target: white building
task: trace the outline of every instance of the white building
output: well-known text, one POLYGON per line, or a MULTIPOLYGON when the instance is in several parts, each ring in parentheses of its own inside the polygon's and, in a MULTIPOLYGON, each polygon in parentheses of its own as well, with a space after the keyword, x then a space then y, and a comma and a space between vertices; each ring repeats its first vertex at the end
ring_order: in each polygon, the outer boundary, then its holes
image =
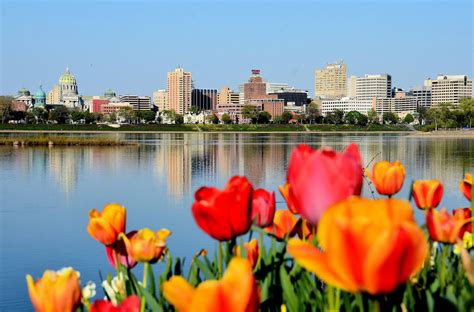
POLYGON ((437 80, 429 80, 425 81, 425 85, 431 85, 431 105, 437 105, 443 103, 451 103, 455 105, 458 105, 461 99, 465 97, 472 97, 472 79, 470 79, 465 75, 438 75, 437 80))
POLYGON ((332 112, 335 110, 341 110, 347 113, 351 111, 357 111, 363 114, 367 115, 370 110, 375 108, 374 103, 372 99, 363 100, 357 99, 351 99, 347 97, 340 99, 321 99, 321 111, 324 116, 327 112, 332 112))
POLYGON ((423 86, 421 87, 416 87, 411 89, 408 94, 416 97, 418 101, 418 104, 421 108, 421 106, 429 108, 430 107, 432 102, 431 87, 423 86))
MULTIPOLYGON (((387 74, 378 74, 376 75, 366 75, 363 77, 359 77, 355 78, 355 98, 360 99, 371 99, 375 97, 382 97, 389 98, 391 97, 392 81, 391 76, 387 74)), ((350 87, 353 89, 353 86, 350 87)))
POLYGON ((406 96, 402 96, 391 98, 384 98, 380 97, 375 99, 375 109, 378 114, 382 114, 386 112, 391 112, 399 114, 405 114, 410 113, 412 114, 417 112, 418 102, 417 98, 414 96, 410 96, 404 95, 406 96))

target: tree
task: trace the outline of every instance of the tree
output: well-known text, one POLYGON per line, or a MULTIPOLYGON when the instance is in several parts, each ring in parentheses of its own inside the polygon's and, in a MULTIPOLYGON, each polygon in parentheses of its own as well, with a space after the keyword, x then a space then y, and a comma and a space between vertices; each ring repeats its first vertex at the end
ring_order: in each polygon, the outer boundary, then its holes
POLYGON ((399 121, 399 116, 392 112, 384 112, 382 116, 383 124, 397 124, 399 121))
POLYGON ((193 114, 197 114, 201 111, 200 110, 197 106, 193 105, 189 108, 188 112, 193 114))
POLYGON ((11 106, 13 98, 9 96, 0 96, 0 115, 1 123, 4 123, 9 120, 8 119, 10 115, 11 110, 11 106))
POLYGON ((117 115, 116 113, 112 113, 110 114, 106 117, 106 121, 107 120, 112 123, 116 123, 117 121, 117 115))
POLYGON ((260 124, 268 124, 270 121, 272 117, 271 114, 265 111, 260 111, 257 116, 257 122, 260 124))
POLYGON ((413 123, 415 119, 414 119, 413 115, 409 114, 407 114, 404 119, 403 122, 407 124, 409 124, 413 123))
POLYGON ((225 124, 232 124, 232 120, 229 114, 225 113, 224 113, 221 118, 222 122, 225 124))
POLYGON ((81 120, 85 118, 85 116, 83 112, 79 111, 74 111, 71 113, 71 117, 72 121, 76 123, 81 120))
POLYGON ((420 125, 422 125, 426 119, 427 117, 428 110, 427 107, 423 106, 419 106, 417 110, 418 116, 418 121, 420 125))
POLYGON ((179 114, 175 114, 175 120, 174 118, 175 124, 182 124, 184 123, 184 119, 183 115, 179 114))
POLYGON ((146 110, 144 111, 138 111, 136 112, 136 116, 140 123, 142 122, 149 123, 155 120, 156 114, 156 113, 150 110, 146 110))
POLYGON ((435 125, 435 130, 438 130, 439 122, 440 111, 438 110, 440 109, 435 106, 428 109, 427 114, 427 118, 430 123, 435 125))
POLYGON ((474 98, 464 98, 460 100, 460 104, 459 107, 467 121, 468 121, 469 128, 472 128, 472 121, 474 114, 474 98))
POLYGON ((314 102, 312 102, 307 106, 306 111, 306 113, 307 117, 311 123, 315 122, 321 115, 321 111, 318 104, 314 102))
POLYGON ((368 119, 368 122, 371 124, 379 124, 379 118, 377 113, 374 109, 370 109, 372 110, 369 110, 367 115, 368 119))
POLYGON ((218 124, 219 122, 219 118, 214 114, 212 114, 207 117, 209 122, 213 124, 218 124))
POLYGON ((256 122, 257 116, 257 110, 256 106, 252 105, 244 105, 241 111, 242 116, 245 118, 251 119, 252 124, 253 123, 256 122))
POLYGON ((332 112, 330 112, 326 113, 326 115, 325 120, 329 123, 338 124, 342 124, 344 121, 344 111, 336 109, 332 112))
POLYGON ((293 114, 290 112, 286 111, 284 112, 283 112, 281 116, 280 115, 282 122, 282 123, 287 124, 288 124, 293 117, 293 114))
POLYGON ((36 124, 37 122, 36 116, 35 116, 31 111, 26 113, 26 117, 25 119, 27 124, 36 124))
POLYGON ((31 111, 31 112, 34 116, 37 122, 38 123, 40 123, 45 124, 48 119, 48 113, 44 108, 40 107, 34 107, 31 111))
POLYGON ((59 106, 54 109, 49 111, 48 118, 48 120, 57 122, 59 124, 65 124, 70 118, 70 114, 68 109, 64 106, 59 106))
POLYGON ((131 123, 135 118, 135 113, 132 107, 122 107, 124 108, 120 108, 118 112, 118 117, 123 121, 127 123, 131 123))

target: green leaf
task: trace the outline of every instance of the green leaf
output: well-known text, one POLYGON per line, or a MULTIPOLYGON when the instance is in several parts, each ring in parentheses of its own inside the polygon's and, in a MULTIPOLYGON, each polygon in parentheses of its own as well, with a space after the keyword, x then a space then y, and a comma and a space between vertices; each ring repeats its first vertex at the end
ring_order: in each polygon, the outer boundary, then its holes
POLYGON ((195 262, 196 264, 203 273, 206 279, 210 280, 215 279, 217 278, 215 274, 212 272, 210 268, 203 263, 198 259, 196 257, 195 262))
POLYGON ((426 290, 426 302, 428 309, 429 312, 435 311, 434 310, 434 300, 430 292, 431 291, 426 290))
POLYGON ((155 297, 156 297, 156 285, 155 278, 153 270, 153 266, 151 265, 149 265, 148 275, 149 283, 149 289, 151 294, 155 297))
POLYGON ((163 308, 149 291, 149 290, 142 287, 141 290, 142 293, 145 298, 146 306, 148 306, 151 311, 158 312, 162 312, 163 310, 163 308))
POLYGON ((298 299, 295 293, 293 285, 287 273, 284 265, 283 264, 280 268, 280 279, 283 291, 283 297, 285 300, 290 311, 299 311, 298 306, 299 304, 298 299))

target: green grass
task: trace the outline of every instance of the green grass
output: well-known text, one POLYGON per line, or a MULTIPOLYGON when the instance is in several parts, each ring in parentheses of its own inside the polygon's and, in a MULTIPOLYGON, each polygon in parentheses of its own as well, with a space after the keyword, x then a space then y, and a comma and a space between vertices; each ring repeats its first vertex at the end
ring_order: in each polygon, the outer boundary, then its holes
POLYGON ((113 131, 117 132, 128 131, 162 131, 195 132, 199 131, 208 132, 214 131, 225 132, 249 132, 253 131, 264 132, 278 132, 321 131, 409 131, 405 125, 371 125, 364 127, 349 125, 322 125, 318 124, 306 125, 261 124, 221 125, 155 125, 123 125, 119 128, 114 128, 104 125, 92 125, 50 124, 31 124, 27 125, 23 124, 16 125, 12 124, 0 124, 0 130, 4 130, 57 131, 113 131))
POLYGON ((35 136, 25 137, 20 137, 16 136, 14 137, 0 137, 0 145, 10 145, 33 146, 46 146, 50 145, 65 146, 115 146, 134 145, 138 145, 138 143, 122 141, 120 140, 105 138, 84 137, 78 138, 79 137, 53 136, 39 137, 35 136))

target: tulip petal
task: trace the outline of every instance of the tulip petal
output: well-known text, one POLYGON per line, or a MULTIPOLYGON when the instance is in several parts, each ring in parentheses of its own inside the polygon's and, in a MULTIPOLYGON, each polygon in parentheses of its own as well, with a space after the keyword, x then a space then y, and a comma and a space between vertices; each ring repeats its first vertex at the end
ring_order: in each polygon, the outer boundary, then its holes
POLYGON ((167 301, 168 301, 179 311, 187 311, 190 306, 191 306, 195 291, 195 290, 183 277, 179 276, 172 276, 171 279, 163 284, 163 294, 167 301))

